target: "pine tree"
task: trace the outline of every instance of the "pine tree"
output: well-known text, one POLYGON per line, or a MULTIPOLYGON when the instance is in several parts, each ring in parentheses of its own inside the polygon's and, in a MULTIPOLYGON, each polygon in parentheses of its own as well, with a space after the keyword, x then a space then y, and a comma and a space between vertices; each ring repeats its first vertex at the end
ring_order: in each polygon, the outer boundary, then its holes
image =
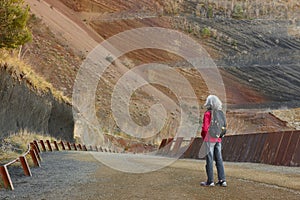
POLYGON ((32 36, 30 31, 27 26, 27 22, 29 18, 29 6, 24 6, 24 0, 0 0, 0 48, 14 49, 19 47, 27 42, 31 40, 32 36))

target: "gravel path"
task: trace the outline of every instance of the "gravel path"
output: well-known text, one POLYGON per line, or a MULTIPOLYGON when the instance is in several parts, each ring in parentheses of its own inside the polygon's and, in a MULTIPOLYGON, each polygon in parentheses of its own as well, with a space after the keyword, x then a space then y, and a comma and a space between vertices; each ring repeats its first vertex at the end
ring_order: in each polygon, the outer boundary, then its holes
POLYGON ((0 191, 0 199, 63 199, 75 191, 77 185, 88 183, 90 181, 87 177, 97 169, 100 167, 100 163, 92 160, 83 160, 81 161, 73 158, 80 157, 84 157, 89 154, 86 152, 49 152, 41 154, 42 160, 40 168, 35 167, 31 169, 32 177, 25 176, 21 167, 9 167, 9 171, 15 190, 11 191, 2 189, 0 191))
POLYGON ((244 163, 225 163, 227 175, 228 187, 224 188, 217 187, 209 188, 199 186, 199 182, 205 180, 204 161, 194 160, 179 160, 166 167, 155 171, 144 173, 127 173, 110 168, 98 161, 100 157, 105 159, 110 158, 113 162, 120 166, 125 164, 124 160, 141 164, 144 166, 151 165, 160 166, 158 163, 169 162, 170 159, 159 157, 147 156, 127 154, 90 153, 88 152, 48 152, 41 155, 43 160, 41 168, 32 168, 33 177, 25 177, 21 168, 8 168, 15 188, 14 192, 0 188, 0 199, 114 199, 300 199, 300 181, 299 168, 294 168, 244 163), (91 154, 97 154, 96 158, 91 154))

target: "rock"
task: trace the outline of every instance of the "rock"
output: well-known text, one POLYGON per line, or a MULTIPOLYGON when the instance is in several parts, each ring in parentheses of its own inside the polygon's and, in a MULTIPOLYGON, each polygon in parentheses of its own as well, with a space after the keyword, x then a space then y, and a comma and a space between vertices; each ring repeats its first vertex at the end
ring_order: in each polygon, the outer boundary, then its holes
POLYGON ((0 139, 12 133, 17 133, 22 130, 26 130, 29 132, 44 134, 48 134, 54 137, 70 141, 73 141, 73 134, 74 124, 72 107, 65 102, 61 102, 55 99, 50 92, 43 94, 39 94, 29 87, 27 83, 23 80, 21 81, 13 79, 12 76, 1 67, 0 70, 0 139))

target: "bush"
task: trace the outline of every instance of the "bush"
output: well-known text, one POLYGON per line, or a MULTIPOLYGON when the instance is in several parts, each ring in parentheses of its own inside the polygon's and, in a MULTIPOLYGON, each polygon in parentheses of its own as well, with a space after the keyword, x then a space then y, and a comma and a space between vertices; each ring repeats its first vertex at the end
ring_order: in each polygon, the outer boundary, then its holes
POLYGON ((232 14, 232 17, 236 19, 240 19, 244 18, 244 12, 242 6, 239 4, 238 4, 234 6, 232 14))
POLYGON ((24 0, 2 0, 0 3, 0 48, 17 48, 22 45, 31 40, 32 36, 27 26, 27 22, 29 18, 29 6, 24 6, 24 0))
POLYGON ((213 18, 213 7, 210 5, 209 4, 207 11, 207 18, 213 18))
POLYGON ((201 33, 202 37, 210 37, 211 36, 211 32, 209 28, 207 27, 206 27, 202 29, 201 33))

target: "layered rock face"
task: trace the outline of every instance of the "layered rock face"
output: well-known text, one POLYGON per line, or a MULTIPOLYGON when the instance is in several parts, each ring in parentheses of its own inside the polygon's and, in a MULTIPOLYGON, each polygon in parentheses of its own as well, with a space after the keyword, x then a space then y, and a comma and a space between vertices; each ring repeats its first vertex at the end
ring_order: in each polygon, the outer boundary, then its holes
POLYGON ((44 134, 48 134, 59 139, 71 141, 73 140, 74 123, 71 105, 55 99, 49 91, 47 94, 40 94, 32 89, 30 89, 30 84, 23 80, 14 79, 11 74, 6 71, 5 66, 0 68, 0 138, 4 137, 12 133, 17 133, 23 130, 36 133, 44 134))

